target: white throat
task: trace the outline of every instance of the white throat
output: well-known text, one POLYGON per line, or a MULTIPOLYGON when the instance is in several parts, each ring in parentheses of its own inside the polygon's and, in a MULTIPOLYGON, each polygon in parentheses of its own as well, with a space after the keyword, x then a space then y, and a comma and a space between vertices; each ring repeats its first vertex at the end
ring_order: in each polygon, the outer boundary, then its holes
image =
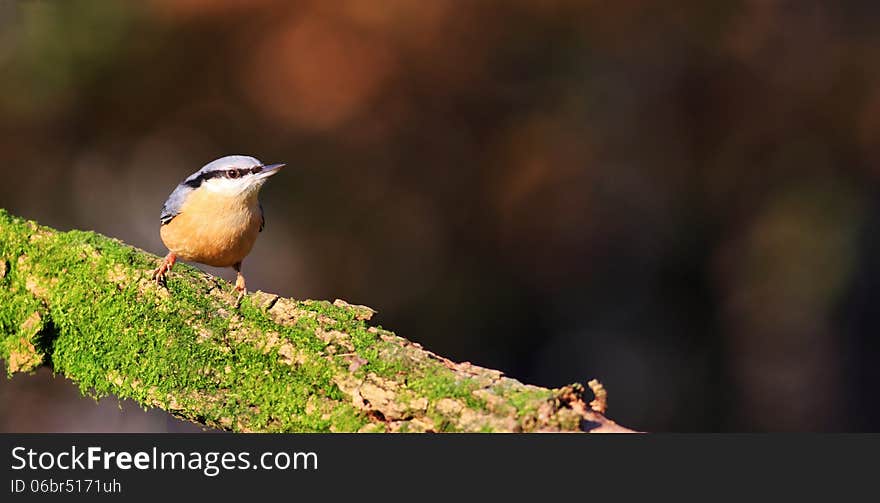
POLYGON ((213 178, 203 182, 203 188, 211 192, 230 197, 244 197, 257 194, 265 180, 241 178, 237 179, 221 178, 213 178))

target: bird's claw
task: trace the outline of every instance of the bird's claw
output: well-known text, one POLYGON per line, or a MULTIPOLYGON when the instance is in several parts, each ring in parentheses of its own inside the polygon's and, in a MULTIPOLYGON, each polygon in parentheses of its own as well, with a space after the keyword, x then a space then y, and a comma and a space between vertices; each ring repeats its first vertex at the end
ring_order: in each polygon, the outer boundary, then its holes
POLYGON ((177 258, 172 253, 165 257, 165 258, 160 266, 152 272, 151 280, 154 280, 159 287, 167 288, 166 273, 171 270, 177 258))
POLYGON ((154 280, 159 287, 167 288, 166 275, 166 269, 163 265, 156 269, 152 273, 151 280, 154 280))
POLYGON ((236 307, 240 306, 242 301, 247 294, 247 290, 244 278, 240 273, 237 276, 234 289, 238 294, 236 302, 236 307))
POLYGON ((155 279, 156 285, 163 288, 167 288, 167 283, 166 276, 163 274, 158 274, 160 275, 156 275, 154 279, 155 279))

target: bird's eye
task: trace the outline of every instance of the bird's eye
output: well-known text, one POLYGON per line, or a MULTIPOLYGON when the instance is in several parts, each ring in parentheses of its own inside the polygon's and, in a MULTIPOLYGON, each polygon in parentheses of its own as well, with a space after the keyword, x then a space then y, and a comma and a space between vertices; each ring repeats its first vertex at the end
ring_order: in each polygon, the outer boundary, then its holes
POLYGON ((231 169, 226 171, 226 176, 233 179, 238 178, 240 175, 238 170, 236 169, 231 169))

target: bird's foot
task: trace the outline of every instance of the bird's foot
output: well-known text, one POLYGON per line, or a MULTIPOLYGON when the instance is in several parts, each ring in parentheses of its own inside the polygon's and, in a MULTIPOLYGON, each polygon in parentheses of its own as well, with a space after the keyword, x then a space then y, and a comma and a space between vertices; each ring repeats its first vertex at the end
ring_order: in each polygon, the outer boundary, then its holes
POLYGON ((238 296, 236 306, 240 305, 243 299, 247 293, 246 284, 243 275, 239 272, 236 279, 235 286, 235 291, 238 292, 238 296))
POLYGON ((176 261, 176 255, 173 253, 169 253, 164 259, 161 265, 156 269, 152 273, 151 279, 156 281, 157 285, 163 287, 167 287, 166 280, 166 273, 171 270, 176 261))

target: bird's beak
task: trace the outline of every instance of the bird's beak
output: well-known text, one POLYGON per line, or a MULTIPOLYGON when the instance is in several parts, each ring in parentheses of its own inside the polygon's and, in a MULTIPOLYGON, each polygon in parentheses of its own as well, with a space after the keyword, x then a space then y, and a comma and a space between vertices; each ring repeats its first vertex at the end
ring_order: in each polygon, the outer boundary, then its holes
POLYGON ((256 175, 260 178, 267 178, 275 174, 283 168, 287 164, 283 163, 264 165, 261 171, 256 175))

